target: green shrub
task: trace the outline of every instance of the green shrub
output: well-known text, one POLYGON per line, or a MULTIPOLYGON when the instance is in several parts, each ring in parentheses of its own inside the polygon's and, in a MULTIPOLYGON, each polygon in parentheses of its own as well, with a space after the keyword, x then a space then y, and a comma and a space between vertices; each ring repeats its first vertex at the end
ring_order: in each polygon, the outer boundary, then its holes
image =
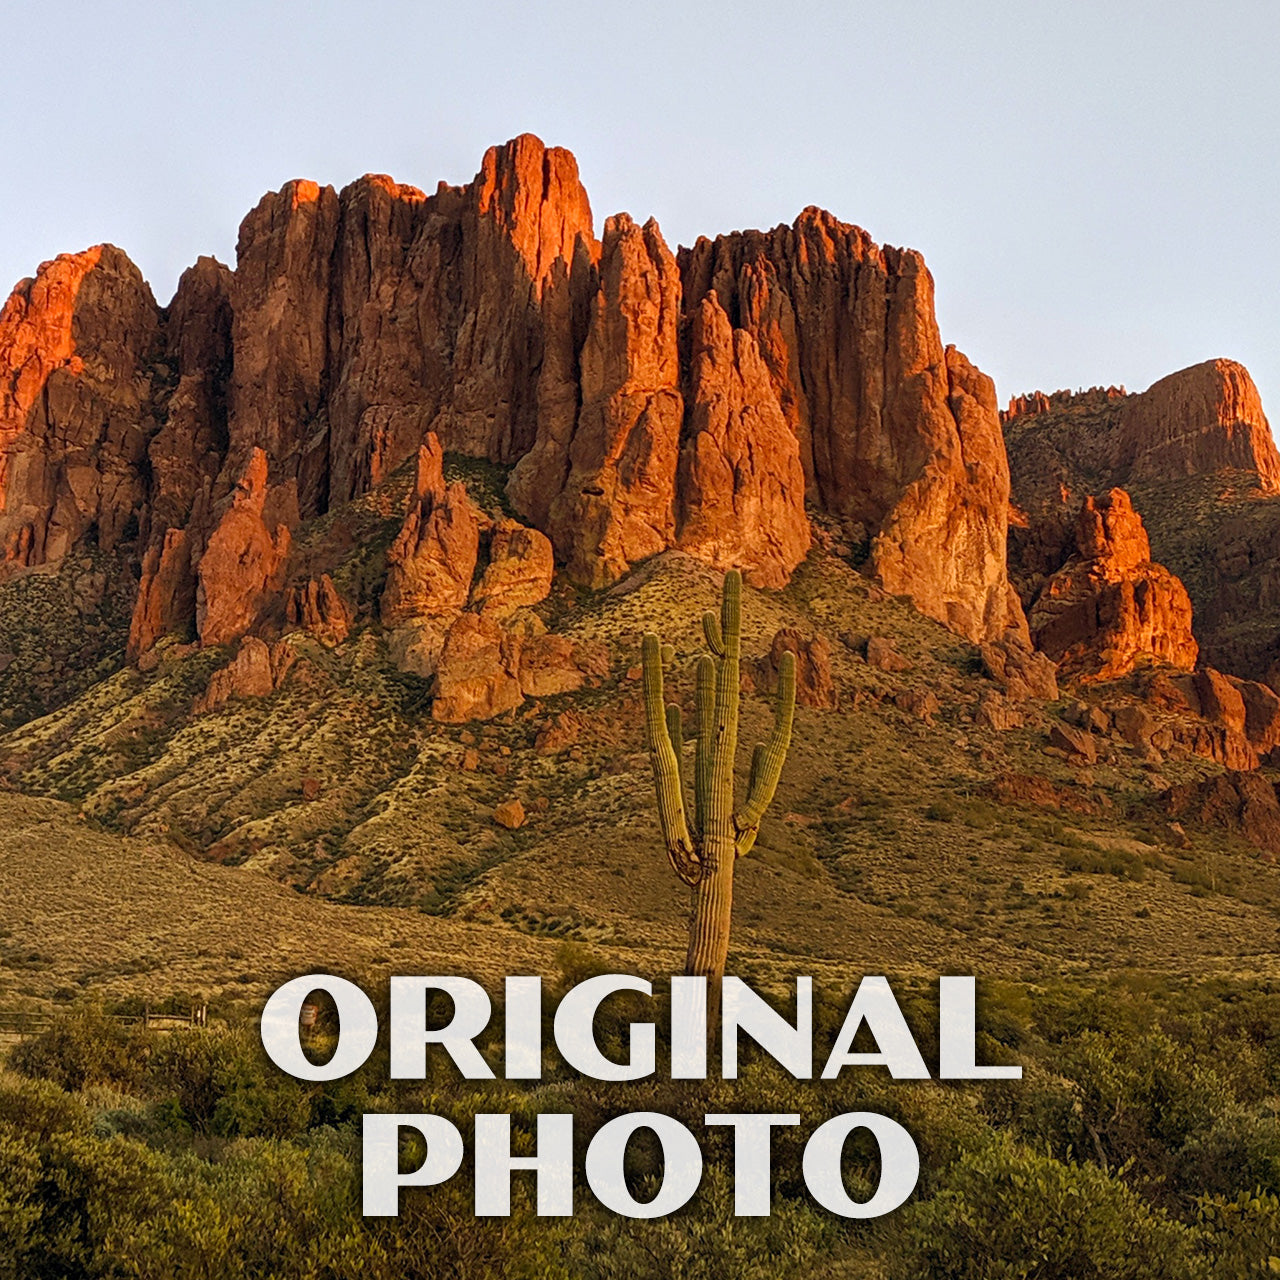
POLYGON ((903 1280, 1102 1280, 1194 1280, 1207 1274, 1197 1253, 1198 1233, 1153 1208, 1117 1178, 1094 1166, 1060 1162, 1019 1148, 1009 1140, 999 1140, 980 1152, 968 1154, 953 1166, 936 1196, 904 1209, 904 1230, 893 1274, 903 1280))

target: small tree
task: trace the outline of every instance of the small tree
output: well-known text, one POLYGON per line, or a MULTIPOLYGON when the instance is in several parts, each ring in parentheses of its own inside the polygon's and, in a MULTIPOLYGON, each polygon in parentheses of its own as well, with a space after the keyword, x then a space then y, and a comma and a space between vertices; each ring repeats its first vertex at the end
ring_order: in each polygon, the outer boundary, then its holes
POLYGON ((754 748, 745 804, 734 811, 734 773, 737 748, 740 670, 741 575, 735 570, 725 575, 720 620, 709 610, 703 617, 703 629, 710 652, 700 657, 697 666, 697 728, 693 822, 687 821, 683 777, 683 735, 680 707, 664 703, 663 666, 674 660, 674 650, 651 633, 644 635, 642 650, 647 733, 660 821, 669 860, 678 877, 693 890, 686 974, 708 977, 709 1026, 715 1026, 729 943, 735 861, 754 846, 761 819, 774 795, 790 740, 795 702, 795 655, 784 653, 780 670, 775 721, 769 738, 754 748))

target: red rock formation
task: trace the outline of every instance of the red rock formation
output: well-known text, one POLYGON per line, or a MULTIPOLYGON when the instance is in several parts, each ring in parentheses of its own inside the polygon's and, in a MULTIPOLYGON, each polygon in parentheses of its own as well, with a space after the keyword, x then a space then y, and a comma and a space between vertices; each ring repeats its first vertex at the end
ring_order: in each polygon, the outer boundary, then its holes
POLYGON ((266 196, 241 224, 237 246, 233 330, 234 362, 230 393, 230 463, 237 472, 252 449, 263 449, 274 479, 297 481, 300 512, 309 516, 323 510, 327 486, 327 440, 314 427, 324 408, 329 315, 330 267, 338 230, 339 201, 333 189, 299 179, 266 196))
POLYGON ((1147 704, 1173 714, 1169 726, 1175 740, 1189 751, 1239 771, 1257 769, 1261 757, 1280 744, 1280 700, 1267 686, 1229 676, 1210 668, 1203 668, 1191 676, 1158 675, 1147 682, 1144 692, 1147 704))
POLYGON ((148 456, 153 480, 148 500, 147 523, 158 541, 168 529, 184 526, 200 502, 208 503, 227 448, 227 401, 232 360, 232 308, 233 276, 229 269, 211 257, 202 257, 182 274, 165 320, 165 363, 179 376, 176 387, 165 405, 165 421, 149 445, 148 456))
POLYGON ((1256 387, 1246 369, 1235 361, 1216 359, 1174 373, 1153 384, 1147 391, 1126 401, 1117 439, 1117 464, 1133 480, 1168 480, 1230 468, 1256 472, 1265 491, 1280 492, 1280 454, 1275 446, 1256 387))
POLYGON ((1076 396, 1031 397, 1021 412, 1005 415, 1005 431, 1017 502, 1026 514, 1025 529, 1010 530, 1010 566, 1025 604, 1036 596, 1047 577, 1061 567, 1070 551, 1065 535, 1072 509, 1084 493, 1105 491, 1117 485, 1128 488, 1148 530, 1156 559, 1182 580, 1193 602, 1197 638, 1203 659, 1256 679, 1264 676, 1280 649, 1280 634, 1268 618, 1280 595, 1280 503, 1258 500, 1280 493, 1280 460, 1253 384, 1243 367, 1229 360, 1212 360, 1170 375, 1140 394, 1124 396, 1096 391, 1076 396))
POLYGON ((224 510, 218 518, 197 568, 196 627, 202 645, 221 645, 246 634, 284 585, 284 568, 291 541, 288 524, 269 520, 272 514, 268 506, 267 459, 262 449, 254 449, 224 510))
POLYGON ((438 722, 452 724, 488 719, 519 706, 523 699, 519 677, 521 643, 519 637, 503 630, 497 622, 473 613, 463 613, 454 621, 445 639, 437 670, 432 716, 438 722))
POLYGON ((745 330, 733 328, 714 294, 709 294, 694 312, 690 337, 688 415, 680 457, 677 488, 677 546, 722 570, 740 566, 749 585, 782 588, 810 546, 810 527, 804 508, 805 484, 798 441, 782 413, 755 338, 745 330))
POLYGON ((1058 697, 1058 686, 1054 664, 1045 654, 1033 651, 1030 643, 1012 631, 1000 640, 979 647, 985 673, 1000 685, 1007 697, 1015 701, 1034 699, 1050 701, 1058 697))
MULTIPOLYGON (((235 449, 265 448, 275 477, 298 482, 300 511, 307 516, 366 492, 411 455, 429 429, 450 449, 507 463, 525 454, 536 435, 540 398, 564 397, 544 365, 549 294, 568 282, 567 265, 595 253, 589 204, 572 155, 523 135, 487 152, 475 180, 461 189, 442 185, 433 197, 381 175, 368 175, 340 192, 299 181, 267 196, 242 225, 238 251, 232 442, 235 449)), ((572 357, 561 372, 571 399, 577 394, 572 357)))
POLYGON ((783 653, 789 651, 796 656, 796 702, 801 706, 823 709, 836 708, 839 700, 832 676, 830 642, 823 636, 808 637, 795 628, 785 627, 775 633, 768 652, 754 664, 755 679, 761 687, 771 692, 777 688, 778 678, 783 653))
POLYGON ((1114 489, 1104 499, 1086 498, 1076 524, 1077 555, 1047 581, 1030 612, 1029 624, 1037 647, 1057 663, 1061 674, 1094 680, 1114 679, 1130 671, 1142 660, 1154 660, 1187 670, 1194 668, 1198 647, 1191 630, 1191 603, 1180 581, 1164 567, 1151 562, 1149 542, 1141 521, 1124 490, 1114 489))
POLYGON ((231 362, 231 271, 211 258, 202 257, 181 278, 165 323, 165 361, 178 373, 177 385, 166 404, 164 423, 148 446, 151 481, 141 532, 144 545, 141 578, 129 635, 128 656, 135 659, 148 650, 160 636, 170 632, 185 633, 194 626, 196 595, 195 564, 203 548, 213 491, 227 447, 227 396, 231 362))
POLYGON ((521 690, 526 696, 539 698, 576 691, 590 684, 596 684, 609 673, 609 657, 607 648, 597 642, 578 642, 562 635, 546 634, 524 640, 521 645, 519 675, 521 690))
POLYGON ((533 445, 539 396, 555 396, 552 387, 537 388, 537 377, 544 351, 543 293, 563 279, 557 264, 571 264, 580 242, 591 257, 596 253, 590 206, 573 155, 564 149, 547 147, 527 133, 486 153, 479 173, 467 191, 468 206, 462 220, 463 270, 461 285, 461 325, 454 350, 451 401, 436 428, 450 448, 504 462, 516 461, 533 445))
POLYGON ((394 627, 415 618, 445 617, 459 612, 468 601, 479 552, 480 514, 469 499, 465 485, 457 482, 448 486, 438 503, 433 494, 411 507, 400 533, 387 553, 389 569, 380 608, 384 625, 394 627))
POLYGON ((932 281, 919 253, 877 247, 864 232, 811 208, 791 227, 700 240, 680 257, 686 308, 691 309, 713 290, 732 323, 755 336, 784 416, 797 436, 812 503, 863 523, 872 541, 872 567, 889 591, 910 595, 919 608, 974 639, 988 639, 1021 622, 1021 611, 1006 589, 1005 554, 1009 485, 993 388, 959 353, 945 354, 934 318, 932 281))
POLYGON ((205 693, 196 699, 192 710, 197 715, 218 709, 234 698, 254 698, 267 696, 280 686, 294 661, 293 653, 287 644, 279 643, 272 647, 256 637, 246 636, 241 641, 235 656, 229 663, 212 674, 205 693))
POLYGON ((1273 856, 1280 854, 1280 806, 1274 785, 1257 774, 1230 770, 1224 774, 1197 782, 1183 784, 1169 788, 1164 794, 1163 801, 1167 812, 1173 817, 1232 832, 1273 856))
MULTIPOLYGON (((572 578, 599 587, 617 579, 636 561, 670 547, 674 540, 674 487, 683 405, 679 387, 678 332, 680 284, 675 262, 653 220, 639 227, 625 214, 607 222, 600 266, 600 284, 581 357, 581 408, 567 454, 565 485, 549 504, 548 531, 572 578)), ((524 492, 517 485, 512 498, 524 492)))
POLYGON ((1124 386, 1110 386, 1105 387, 1096 386, 1083 391, 1060 390, 1047 394, 1038 390, 1024 395, 1012 397, 1001 415, 1002 424, 1023 416, 1032 416, 1058 409, 1097 406, 1112 400, 1124 400, 1128 394, 1124 386))
POLYGON ((506 517, 495 522, 489 546, 489 562, 471 597, 484 615, 503 619, 521 608, 536 604, 546 598, 551 588, 554 570, 554 556, 550 541, 541 533, 506 517))
POLYGON ((35 278, 19 282, 0 314, 0 564, 27 566, 59 561, 79 540, 91 534, 108 551, 129 536, 141 513, 147 443, 155 428, 151 366, 159 341, 160 316, 149 288, 127 256, 113 246, 105 245, 42 264, 35 278))
POLYGON ((197 593, 190 534, 186 529, 172 528, 166 531, 161 542, 152 544, 144 554, 138 591, 132 616, 127 647, 128 658, 136 660, 149 651, 160 637, 171 632, 182 631, 195 616, 197 593))
MULTIPOLYGON (((873 569, 886 585, 966 635, 987 639, 1022 621, 1008 596, 1003 557, 1008 492, 990 382, 938 339, 930 278, 918 254, 876 247, 864 233, 810 209, 792 227, 702 241, 676 263, 655 224, 612 218, 599 245, 573 158, 526 135, 489 151, 471 184, 424 193, 372 175, 336 192, 302 180, 267 195, 241 224, 234 277, 210 258, 187 271, 168 313, 159 313, 135 270, 114 249, 52 265, 14 297, 0 324, 0 469, 0 543, 22 565, 56 557, 89 534, 107 549, 134 537, 142 572, 129 649, 137 657, 168 630, 222 643, 253 627, 274 635, 291 606, 281 581, 304 585, 334 567, 306 553, 281 571, 292 531, 383 483, 434 431, 442 447, 514 466, 507 490, 516 510, 551 537, 558 559, 578 581, 603 586, 644 557, 681 545, 762 585, 781 586, 808 546, 804 499, 864 527, 873 569)), ((459 516, 458 541, 426 556, 447 579, 436 619, 464 607, 468 557, 461 501, 420 494, 415 527, 394 550, 386 617, 395 625, 421 607, 428 584, 411 582, 429 522, 459 516)), ((542 591, 542 547, 537 569, 522 593, 542 591)))
POLYGON ((296 585, 289 592, 285 616, 289 625, 304 630, 329 646, 340 645, 349 633, 352 620, 351 611, 335 587, 330 576, 326 573, 296 585))

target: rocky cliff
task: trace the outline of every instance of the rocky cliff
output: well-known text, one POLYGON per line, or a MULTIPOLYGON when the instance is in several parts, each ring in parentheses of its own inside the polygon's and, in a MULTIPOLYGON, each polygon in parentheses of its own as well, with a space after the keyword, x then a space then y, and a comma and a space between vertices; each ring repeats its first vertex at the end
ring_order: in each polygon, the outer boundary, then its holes
MULTIPOLYGON (((540 530, 568 580, 606 587, 644 558, 677 547, 719 568, 739 565, 756 586, 781 587, 808 553, 813 517, 839 521, 852 551, 887 588, 974 641, 1025 628, 1004 568, 1009 478, 991 381, 939 338, 931 278, 919 253, 876 246, 864 232, 810 208, 790 227, 718 237, 673 254, 655 223, 610 217, 599 241, 573 156, 527 135, 489 151, 472 183, 427 193, 374 175, 338 191, 297 180, 266 196, 241 224, 234 271, 205 257, 184 274, 171 305, 160 308, 129 258, 110 245, 57 259, 15 289, 0 320, 0 575, 56 568, 73 550, 91 545, 137 580, 128 651, 136 660, 168 633, 210 645, 311 624, 331 634, 381 610, 394 626, 421 589, 423 546, 443 546, 445 520, 466 522, 462 496, 418 495, 417 526, 384 552, 393 577, 340 567, 405 521, 404 479, 430 438, 446 453, 486 464, 491 501, 476 517, 498 548, 540 530), (488 532, 497 520, 515 521, 502 540, 488 532)), ((453 565, 460 600, 472 600, 467 566, 453 565)))
POLYGON ((1058 664, 1060 675, 1095 680, 1113 680, 1132 671, 1140 663, 1153 660, 1190 672, 1195 666, 1199 648, 1192 632, 1192 606, 1183 584, 1163 566, 1152 562, 1149 542, 1141 520, 1124 489, 1115 489, 1100 498, 1086 497, 1076 518, 1074 555, 1042 586, 1029 612, 1029 623, 1035 646, 1058 664))
POLYGON ((1016 510, 1010 533, 1010 572, 1027 607, 1075 553, 1074 515, 1085 496, 1124 487, 1149 534, 1153 558, 1183 582, 1193 604, 1195 634, 1204 662, 1260 680, 1280 663, 1280 624, 1274 606, 1280 606, 1280 459, 1255 386, 1243 366, 1228 360, 1211 360, 1163 378, 1140 395, 1100 387, 1077 395, 1035 393, 1012 400, 1003 418, 1016 510))

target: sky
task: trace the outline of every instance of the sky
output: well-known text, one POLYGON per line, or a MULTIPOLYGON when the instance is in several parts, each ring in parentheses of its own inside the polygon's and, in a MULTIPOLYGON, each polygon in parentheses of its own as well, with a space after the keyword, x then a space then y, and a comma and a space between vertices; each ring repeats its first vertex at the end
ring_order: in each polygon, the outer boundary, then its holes
POLYGON ((775 226, 815 203, 888 243, 921 249, 935 279, 941 333, 996 379, 998 395, 1116 383, 1137 391, 1170 371, 1223 355, 1251 369, 1274 423, 1280 416, 1280 5, 1268 0, 1197 3, 894 0, 870 3, 622 3, 366 0, 40 3, 0 0, 6 55, 0 83, 0 290, 57 254, 109 240, 129 252, 165 304, 183 268, 204 252, 233 263, 237 224, 264 193, 297 176, 339 186, 369 171, 425 188, 470 180, 486 147, 527 131, 575 152, 599 230, 610 212, 657 217, 671 246, 733 229, 775 226))

